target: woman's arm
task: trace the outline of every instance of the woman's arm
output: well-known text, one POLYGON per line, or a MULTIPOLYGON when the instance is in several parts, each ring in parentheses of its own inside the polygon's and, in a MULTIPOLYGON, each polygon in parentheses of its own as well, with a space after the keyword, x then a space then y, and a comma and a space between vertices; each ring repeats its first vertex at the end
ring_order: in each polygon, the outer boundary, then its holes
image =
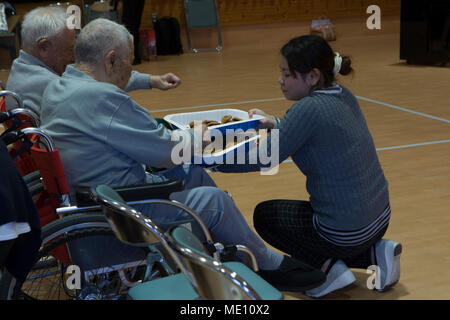
POLYGON ((245 162, 241 164, 233 163, 235 164, 224 164, 217 167, 213 170, 223 172, 247 172, 258 171, 262 169, 267 169, 275 166, 282 162, 295 153, 305 144, 312 135, 317 122, 314 101, 310 99, 303 99, 295 104, 286 112, 283 118, 279 119, 269 116, 262 111, 257 109, 252 109, 252 114, 259 114, 267 117, 260 122, 261 128, 260 133, 268 132, 270 128, 270 134, 260 142, 257 148, 246 150, 245 158, 245 162))

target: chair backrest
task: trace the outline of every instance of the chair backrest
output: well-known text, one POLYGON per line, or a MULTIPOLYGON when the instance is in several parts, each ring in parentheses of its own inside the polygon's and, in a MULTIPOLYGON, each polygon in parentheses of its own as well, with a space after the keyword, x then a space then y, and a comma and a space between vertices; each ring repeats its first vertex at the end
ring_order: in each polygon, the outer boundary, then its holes
POLYGON ((150 219, 148 219, 139 212, 131 207, 127 206, 125 200, 123 200, 119 194, 110 187, 106 185, 98 185, 92 194, 95 201, 100 204, 105 215, 116 235, 120 240, 128 244, 137 245, 147 245, 152 243, 159 242, 162 232, 150 219))
POLYGON ((217 26, 219 21, 218 18, 218 12, 216 2, 216 0, 184 0, 185 8, 185 13, 187 25, 190 28, 213 27, 217 26))
MULTIPOLYGON (((161 205, 173 207, 186 213, 188 215, 181 220, 175 220, 167 222, 158 223, 158 227, 161 234, 166 230, 174 226, 194 222, 193 228, 195 228, 202 232, 208 244, 214 246, 214 243, 207 227, 198 214, 190 208, 184 204, 175 200, 167 199, 167 191, 172 189, 170 185, 168 190, 165 186, 165 182, 160 186, 164 189, 160 192, 161 198, 158 194, 158 186, 149 194, 147 198, 141 198, 146 195, 144 193, 139 195, 139 200, 144 200, 134 204, 161 205)), ((119 195, 116 191, 105 185, 101 187, 97 186, 99 193, 96 189, 91 191, 91 195, 94 199, 93 200, 99 204, 106 204, 106 202, 102 200, 102 195, 104 199, 110 197, 114 192, 118 197, 119 195)), ((131 193, 133 193, 133 187, 131 187, 131 193)), ((175 192, 180 190, 174 190, 170 192, 175 192)), ((146 239, 141 243, 146 243, 146 239)), ((159 183, 155 183, 156 186, 159 183)), ((132 197, 136 199, 136 196, 132 197)))
POLYGON ((242 277, 219 261, 209 256, 199 239, 191 232, 186 228, 179 226, 170 230, 168 240, 171 245, 182 258, 183 263, 187 270, 191 283, 200 296, 209 300, 261 300, 260 296, 242 277))
POLYGON ((186 27, 187 40, 189 49, 194 52, 207 51, 221 51, 223 47, 222 44, 222 38, 220 26, 220 21, 218 13, 217 0, 184 0, 186 27), (217 30, 217 43, 216 47, 207 47, 199 48, 193 45, 192 42, 190 29, 195 28, 210 28, 214 26, 217 30))
POLYGON ((142 246, 156 243, 160 243, 168 253, 175 264, 182 270, 184 269, 179 258, 169 245, 163 232, 152 220, 128 205, 124 201, 117 192, 107 185, 99 185, 92 190, 92 196, 95 201, 100 204, 108 222, 119 240, 127 244, 142 246))
POLYGON ((231 299, 248 300, 261 299, 254 289, 250 286, 237 274, 217 260, 209 256, 201 241, 187 228, 180 226, 173 227, 165 234, 152 220, 126 204, 117 192, 105 185, 99 185, 92 192, 94 200, 101 205, 107 220, 117 237, 124 243, 135 245, 147 245, 157 242, 161 243, 170 257, 183 273, 200 296, 206 299, 231 299))
POLYGON ((103 18, 111 20, 118 23, 120 22, 120 16, 119 11, 114 9, 114 5, 112 5, 111 1, 103 0, 95 1, 89 5, 83 1, 84 5, 83 8, 84 12, 85 24, 86 24, 93 20, 97 18, 103 18))

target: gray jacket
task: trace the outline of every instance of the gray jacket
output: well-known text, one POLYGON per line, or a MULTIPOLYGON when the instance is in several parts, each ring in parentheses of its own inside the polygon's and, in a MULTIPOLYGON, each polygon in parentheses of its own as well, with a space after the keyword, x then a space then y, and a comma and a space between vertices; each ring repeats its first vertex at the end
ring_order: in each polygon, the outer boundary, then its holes
MULTIPOLYGON (((6 89, 16 93, 22 98, 25 107, 31 109, 39 116, 41 112, 41 100, 45 89, 51 81, 61 77, 40 60, 27 52, 20 50, 19 57, 14 60, 7 82, 6 89)), ((139 89, 151 89, 149 83, 150 75, 133 71, 129 82, 125 90, 128 92, 139 89)), ((16 108, 17 104, 15 100, 7 98, 7 106, 8 110, 16 108)))
POLYGON ((106 184, 112 186, 120 186, 138 184, 163 180, 161 176, 147 174, 142 164, 160 168, 172 168, 176 166, 171 159, 172 148, 180 142, 171 140, 173 131, 166 129, 162 124, 158 124, 150 115, 148 111, 134 102, 128 94, 113 84, 97 81, 72 66, 68 66, 64 74, 50 83, 44 92, 42 101, 41 120, 41 128, 47 132, 54 140, 55 146, 59 150, 70 188, 95 186, 99 184, 106 184))

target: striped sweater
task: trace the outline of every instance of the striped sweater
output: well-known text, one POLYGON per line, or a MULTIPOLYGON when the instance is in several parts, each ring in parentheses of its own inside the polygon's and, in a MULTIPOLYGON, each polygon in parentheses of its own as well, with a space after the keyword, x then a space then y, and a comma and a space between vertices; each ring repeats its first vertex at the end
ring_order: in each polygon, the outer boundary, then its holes
MULTIPOLYGON (((377 156, 375 147, 364 116, 354 95, 346 87, 335 84, 329 88, 316 91, 292 105, 282 118, 277 119, 276 127, 279 131, 279 163, 291 156, 293 161, 306 177, 306 186, 314 213, 315 226, 319 233, 332 242, 342 245, 349 244, 353 245, 365 241, 373 232, 388 224, 390 215, 388 185, 377 156)), ((265 166, 260 163, 250 165, 247 157, 245 164, 225 165, 218 166, 215 170, 223 172, 242 172, 257 171, 265 166)), ((266 143, 260 144, 260 148, 267 148, 267 154, 271 149, 269 138, 266 143)))

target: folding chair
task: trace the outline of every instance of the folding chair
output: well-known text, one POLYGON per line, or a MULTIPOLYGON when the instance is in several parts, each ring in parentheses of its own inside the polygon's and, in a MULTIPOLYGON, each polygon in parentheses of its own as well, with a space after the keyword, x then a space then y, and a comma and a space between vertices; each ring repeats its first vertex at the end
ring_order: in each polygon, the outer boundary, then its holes
POLYGON ((87 24, 91 21, 97 18, 103 18, 111 20, 118 23, 120 22, 120 15, 117 9, 117 1, 99 0, 101 1, 95 1, 90 4, 86 1, 82 1, 83 6, 84 18, 85 24, 87 24))
POLYGON ((191 283, 202 298, 210 300, 279 300, 283 299, 282 293, 268 283, 252 270, 242 263, 234 261, 220 263, 206 254, 206 251, 199 239, 186 228, 179 226, 171 229, 168 236, 169 242, 182 259, 183 263, 192 279, 191 283))
POLYGON ((184 0, 185 13, 186 21, 186 28, 188 45, 189 49, 194 52, 207 51, 221 51, 222 47, 222 39, 219 19, 217 1, 215 0, 184 0), (215 48, 194 48, 192 44, 191 35, 191 29, 198 28, 210 28, 214 26, 217 30, 217 35, 218 43, 215 48))
POLYGON ((144 282, 135 286, 128 291, 128 295, 131 299, 142 300, 182 300, 205 299, 282 299, 282 294, 261 278, 254 272, 241 263, 237 262, 230 262, 222 264, 219 260, 210 256, 208 251, 194 234, 184 227, 176 226, 172 228, 166 233, 149 218, 125 204, 123 199, 113 190, 105 185, 99 185, 93 191, 93 197, 99 202, 108 221, 117 236, 122 242, 138 246, 146 246, 156 243, 161 243, 167 259, 172 261, 180 272, 156 280, 144 282))

